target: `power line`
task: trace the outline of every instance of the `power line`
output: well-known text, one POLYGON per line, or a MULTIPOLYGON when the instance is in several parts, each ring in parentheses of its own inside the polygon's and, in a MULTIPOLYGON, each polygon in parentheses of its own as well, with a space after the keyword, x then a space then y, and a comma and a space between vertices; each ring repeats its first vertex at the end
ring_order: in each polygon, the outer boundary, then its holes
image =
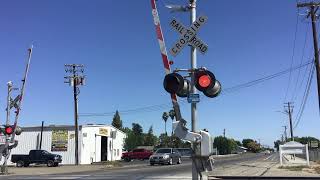
MULTIPOLYGON (((304 80, 307 76, 308 72, 307 74, 308 71, 309 73, 308 68, 306 68, 303 74, 303 77, 299 85, 298 90, 297 92, 301 92, 300 91, 300 90, 302 87, 304 80)), ((313 56, 312 49, 312 48, 311 46, 309 50, 310 52, 310 56, 313 56)), ((296 94, 292 101, 295 101, 297 98, 298 97, 298 93, 297 93, 296 94)), ((319 21, 317 21, 318 25, 317 24, 318 28, 319 30, 320 25, 319 21)), ((320 36, 318 34, 318 40, 320 40, 320 36)), ((310 57, 308 58, 313 58, 311 57, 310 57)), ((312 66, 309 67, 312 68, 312 66)))
MULTIPOLYGON (((293 47, 292 53, 291 60, 290 70, 292 68, 294 59, 295 51, 297 33, 298 27, 299 12, 297 9, 296 18, 295 32, 294 36, 293 47)), ((285 95, 284 102, 286 101, 290 85, 291 81, 292 71, 290 71, 288 84, 287 87, 285 95)))
POLYGON ((299 110, 296 117, 296 123, 295 121, 294 130, 299 124, 304 111, 305 107, 309 94, 312 81, 312 80, 314 73, 315 68, 314 68, 313 64, 312 64, 309 75, 306 87, 304 94, 303 99, 300 106, 299 110))
MULTIPOLYGON (((300 65, 302 65, 305 53, 305 50, 307 42, 308 32, 307 27, 306 29, 304 43, 302 51, 302 57, 301 55, 300 65)), ((298 70, 298 74, 297 79, 295 84, 294 89, 292 96, 291 101, 293 101, 296 93, 297 89, 298 82, 300 78, 300 74, 301 70, 301 69, 298 70)))
POLYGON ((257 79, 252 81, 250 81, 246 83, 240 84, 233 87, 224 89, 223 92, 230 93, 238 90, 244 88, 252 86, 263 82, 280 76, 292 71, 299 69, 312 63, 312 61, 310 61, 308 62, 298 66, 292 67, 294 68, 287 69, 271 75, 266 76, 262 78, 257 79))
MULTIPOLYGON (((270 75, 251 81, 241 84, 228 88, 222 90, 222 94, 230 93, 235 92, 243 88, 245 88, 250 87, 268 80, 278 77, 287 73, 290 71, 293 71, 304 67, 312 63, 312 60, 308 62, 303 64, 289 69, 284 70, 274 74, 270 75)), ((167 103, 165 104, 155 105, 143 107, 132 109, 122 111, 118 111, 125 115, 128 114, 141 113, 159 111, 165 109, 172 108, 172 107, 171 103, 167 103)), ((111 111, 113 112, 99 113, 79 113, 79 116, 86 117, 99 117, 104 116, 102 117, 109 116, 113 116, 115 112, 116 111, 111 111)), ((180 104, 184 104, 187 103, 187 99, 183 99, 179 99, 180 104)))

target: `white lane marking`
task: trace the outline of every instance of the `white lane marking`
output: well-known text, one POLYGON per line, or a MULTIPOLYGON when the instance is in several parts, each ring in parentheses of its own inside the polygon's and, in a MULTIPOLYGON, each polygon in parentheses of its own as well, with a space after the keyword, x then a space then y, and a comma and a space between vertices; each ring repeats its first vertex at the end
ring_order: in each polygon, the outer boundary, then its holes
POLYGON ((153 180, 167 180, 165 179, 170 180, 186 179, 192 179, 192 177, 188 176, 149 176, 141 179, 146 180, 150 180, 148 179, 153 180))
POLYGON ((267 160, 273 156, 274 155, 271 155, 266 158, 263 160, 267 160))
POLYGON ((279 156, 275 155, 274 156, 272 160, 273 161, 279 161, 279 156))

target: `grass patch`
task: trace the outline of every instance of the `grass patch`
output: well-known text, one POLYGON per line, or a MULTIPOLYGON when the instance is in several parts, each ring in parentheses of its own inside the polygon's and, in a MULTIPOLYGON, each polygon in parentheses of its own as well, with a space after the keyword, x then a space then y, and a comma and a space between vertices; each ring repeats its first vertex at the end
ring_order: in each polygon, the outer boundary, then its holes
POLYGON ((97 165, 104 165, 108 167, 120 167, 123 165, 119 162, 121 161, 104 161, 95 163, 93 164, 97 165))
POLYGON ((320 166, 317 166, 313 168, 316 172, 318 174, 320 174, 320 166))
POLYGON ((279 169, 284 169, 292 171, 302 171, 303 168, 308 168, 308 166, 303 166, 305 165, 301 166, 280 166, 279 169))

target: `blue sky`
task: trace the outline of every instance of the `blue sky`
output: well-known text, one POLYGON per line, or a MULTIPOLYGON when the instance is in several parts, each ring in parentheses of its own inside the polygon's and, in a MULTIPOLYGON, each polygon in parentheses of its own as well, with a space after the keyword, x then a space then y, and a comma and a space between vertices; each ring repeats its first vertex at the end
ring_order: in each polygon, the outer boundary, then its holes
MULTIPOLYGON (((170 111, 170 98, 162 86, 164 71, 154 27, 149 0, 131 1, 101 0, 91 1, 87 0, 49 1, 32 0, 30 1, 5 1, 0 8, 0 57, 1 61, 0 72, 0 99, 2 122, 5 118, 6 82, 10 80, 20 86, 27 54, 26 50, 34 41, 34 52, 20 122, 22 126, 40 125, 42 120, 47 124, 73 124, 73 100, 71 87, 64 83, 64 64, 75 63, 84 64, 88 83, 80 89, 79 113, 109 113, 118 109, 125 126, 131 126, 132 121, 140 123, 146 131, 152 124, 157 135, 164 131, 164 124, 161 118, 163 111, 170 111), (154 105, 163 105, 144 112, 121 114, 121 111, 154 105)), ((204 66, 216 74, 224 89, 230 87, 290 68, 292 56, 297 12, 295 1, 256 1, 252 0, 242 1, 220 1, 198 0, 198 15, 208 15, 208 21, 197 35, 210 46, 206 55, 198 54, 198 66, 204 66)), ((289 78, 289 74, 282 76, 263 83, 212 99, 202 96, 201 101, 198 105, 198 114, 197 129, 207 128, 214 136, 221 135, 225 127, 227 136, 237 139, 249 138, 260 139, 262 143, 271 145, 275 139, 279 138, 283 130, 282 126, 288 124, 287 117, 274 111, 282 110, 289 78)), ((318 127, 320 126, 316 88, 316 78, 314 77, 305 111, 299 125, 294 131, 294 135, 319 137, 318 127)), ((167 49, 180 37, 169 25, 170 20, 174 17, 185 24, 189 25, 189 13, 170 13, 163 4, 183 4, 188 1, 166 0, 159 0, 158 7, 167 49)), ((308 62, 312 58, 311 23, 302 16, 299 16, 293 66, 300 65, 306 31, 308 32, 303 62, 308 62)), ((294 102, 294 118, 300 106, 305 84, 293 94, 296 81, 300 83, 305 69, 301 69, 299 81, 297 71, 292 72, 287 101, 293 96, 299 96, 294 102)), ((184 48, 176 58, 170 57, 174 62, 173 68, 186 68, 190 66, 189 48, 184 48)), ((112 115, 103 117, 80 117, 80 123, 111 123, 112 115)), ((190 104, 184 103, 181 107, 184 118, 190 123, 190 104)), ((305 13, 305 9, 300 9, 300 14, 305 13)))

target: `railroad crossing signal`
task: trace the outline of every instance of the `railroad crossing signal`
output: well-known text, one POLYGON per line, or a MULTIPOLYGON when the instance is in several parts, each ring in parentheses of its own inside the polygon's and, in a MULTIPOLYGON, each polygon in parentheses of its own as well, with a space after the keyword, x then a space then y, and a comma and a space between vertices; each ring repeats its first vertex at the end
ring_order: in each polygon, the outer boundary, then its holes
POLYGON ((4 133, 7 135, 11 135, 14 131, 13 127, 11 126, 5 126, 4 133))
MULTIPOLYGON (((190 81, 181 75, 177 73, 170 73, 165 76, 163 84, 164 85, 164 89, 171 94, 176 94, 180 97, 188 97, 189 95, 188 101, 192 101, 196 102, 200 101, 200 98, 198 98, 198 95, 192 94, 190 94, 191 90, 190 81)), ((194 82, 195 86, 198 90, 203 92, 204 95, 211 98, 218 96, 221 91, 221 86, 220 82, 216 79, 213 73, 205 69, 198 69, 195 71, 195 75, 194 82)))
POLYGON ((199 16, 195 22, 194 21, 190 27, 191 28, 186 28, 183 24, 174 19, 170 22, 171 27, 177 31, 181 35, 179 39, 170 50, 170 53, 174 56, 176 56, 184 47, 187 43, 192 46, 199 50, 204 55, 207 51, 208 47, 201 39, 196 36, 196 34, 202 25, 207 22, 208 17, 206 16, 199 16))
POLYGON ((17 125, 14 129, 14 125, 4 125, 4 129, 1 129, 2 133, 5 135, 9 135, 9 136, 13 134, 15 132, 16 135, 20 135, 22 133, 22 129, 18 126, 17 125))

